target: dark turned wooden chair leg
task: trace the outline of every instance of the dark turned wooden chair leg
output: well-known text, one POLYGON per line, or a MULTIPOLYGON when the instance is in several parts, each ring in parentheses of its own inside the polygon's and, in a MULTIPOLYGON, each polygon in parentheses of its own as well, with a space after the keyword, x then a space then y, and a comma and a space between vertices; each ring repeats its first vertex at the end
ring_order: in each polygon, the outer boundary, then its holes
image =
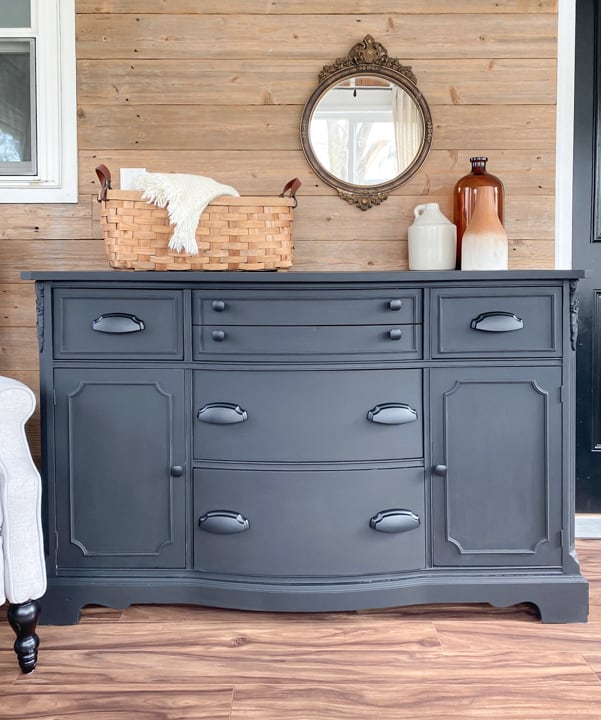
POLYGON ((7 612, 8 620, 17 637, 14 646, 22 672, 29 673, 35 669, 37 661, 37 654, 39 643, 39 637, 35 632, 40 614, 41 608, 40 604, 36 599, 22 604, 9 604, 7 612))

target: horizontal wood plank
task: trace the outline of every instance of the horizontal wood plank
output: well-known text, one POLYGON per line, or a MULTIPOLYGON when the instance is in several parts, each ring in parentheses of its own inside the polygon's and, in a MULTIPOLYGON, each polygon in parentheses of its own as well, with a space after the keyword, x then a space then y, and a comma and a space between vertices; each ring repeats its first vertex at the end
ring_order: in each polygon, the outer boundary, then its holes
POLYGON ((315 58, 324 63, 346 55, 351 47, 368 32, 385 44, 390 55, 420 58, 556 58, 557 26, 555 13, 529 15, 526 23, 522 14, 462 14, 458 13, 419 15, 397 13, 373 14, 325 14, 305 15, 300 22, 284 22, 276 15, 205 15, 151 14, 79 14, 76 19, 78 58, 180 58, 187 61, 191 58, 257 58, 274 63, 280 58, 315 58))
POLYGON ((20 328, 4 327, 0 333, 0 373, 11 374, 11 372, 34 371, 39 370, 39 355, 36 328, 20 328))
MULTIPOLYGON (((131 13, 222 14, 263 14, 310 15, 323 13, 324 7, 322 0, 272 0, 267 3, 258 3, 247 0, 229 0, 226 4, 219 0, 202 0, 201 4, 196 0, 76 0, 76 13, 96 13, 127 14, 131 13)), ((443 14, 449 11, 449 0, 430 0, 426 3, 422 0, 346 0, 328 6, 329 14, 370 13, 443 14)), ((453 0, 452 13, 553 13, 557 11, 557 0, 453 0)))
MULTIPOLYGON (((92 149, 98 153, 105 149, 189 150, 210 150, 218 146, 223 150, 260 150, 273 153, 300 149, 299 131, 302 108, 298 106, 209 106, 177 105, 161 113, 155 106, 119 106, 94 106, 80 110, 79 131, 79 149, 92 149)), ((554 150, 555 106, 482 106, 442 105, 431 108, 433 124, 433 150, 446 150, 477 146, 492 150, 554 150)))
POLYGON ((0 283, 0 327, 15 326, 35 326, 36 320, 35 295, 32 287, 24 283, 14 284, 0 283))
MULTIPOLYGON (((303 184, 298 192, 300 205, 306 195, 333 195, 332 190, 313 174, 300 148, 288 151, 252 151, 213 150, 193 151, 163 150, 130 150, 80 151, 80 193, 97 193, 100 187, 93 169, 101 162, 108 165, 113 175, 113 187, 119 188, 119 167, 144 167, 150 172, 181 172, 208 176, 235 187, 243 195, 274 195, 279 193, 288 179, 299 176, 303 184)), ((526 150, 487 150, 489 160, 488 169, 502 180, 508 199, 514 196, 555 195, 555 155, 553 151, 540 151, 530 148, 526 150)), ((393 191, 394 196, 431 196, 450 195, 457 180, 471 170, 469 158, 482 153, 482 147, 470 146, 465 148, 450 150, 432 150, 421 169, 405 184, 393 191)), ((98 206, 93 197, 92 212, 97 216, 98 206)), ((367 212, 368 217, 377 214, 376 210, 367 212)), ((11 237, 11 228, 6 228, 7 237, 11 237)), ((40 234, 45 233, 42 224, 40 234)))
POLYGON ((362 685, 320 683, 314 686, 296 684, 273 686, 248 684, 235 689, 233 705, 232 720, 305 720, 309 718, 323 720, 364 720, 368 718, 409 718, 413 720, 558 720, 597 720, 601 701, 601 685, 554 686, 550 684, 508 685, 504 688, 475 681, 454 687, 416 684, 412 687, 398 686, 394 684, 362 685))
POLYGON ((31 240, 25 243, 20 240, 5 240, 0 243, 0 284, 24 282, 20 280, 20 272, 34 270, 106 270, 110 269, 106 258, 103 241, 96 239, 83 239, 81 240, 31 240))
MULTIPOLYGON (((178 59, 107 59, 82 59, 77 62, 78 102, 84 109, 89 105, 177 105, 215 105, 304 105, 317 83, 321 65, 314 60, 281 58, 275 66, 258 59, 238 60, 210 60, 193 58, 183 63, 178 59)), ((557 62, 553 59, 476 59, 433 60, 401 57, 402 64, 411 66, 417 77, 418 85, 429 104, 498 104, 501 97, 507 105, 527 105, 554 104, 556 100, 555 75, 557 62)))
POLYGON ((186 691, 168 686, 152 687, 152 686, 106 692, 99 688, 79 688, 76 682, 76 678, 72 678, 73 684, 59 692, 46 691, 37 686, 13 688, 2 692, 2 720, 43 718, 47 720, 97 718, 105 720, 127 720, 138 717, 150 720, 230 720, 233 688, 220 684, 213 687, 196 687, 186 691))
MULTIPOLYGON (((91 230, 91 207, 92 199, 89 194, 84 194, 78 198, 78 203, 68 204, 6 204, 0 203, 0 241, 9 238, 16 238, 25 241, 40 238, 67 239, 76 239, 89 237, 91 230)), ((24 249, 28 246, 24 241, 24 249)))
MULTIPOLYGON (((143 648, 132 635, 135 651, 123 649, 97 649, 94 644, 94 627, 87 626, 88 647, 82 649, 66 648, 66 639, 62 649, 45 648, 45 659, 32 681, 36 685, 68 683, 67 668, 76 668, 79 681, 86 684, 103 683, 189 683, 200 677, 207 682, 237 685, 264 681, 275 684, 294 682, 310 684, 351 683, 371 685, 388 682, 404 685, 460 686, 473 683, 506 686, 545 684, 550 686, 563 684, 601 687, 596 674, 578 652, 542 653, 518 653, 490 651, 484 657, 475 653, 443 653, 425 650, 405 651, 401 642, 394 642, 405 632, 394 632, 394 637, 384 638, 376 649, 365 643, 356 646, 333 641, 329 648, 313 642, 311 638, 301 639, 299 627, 293 647, 277 639, 278 629, 287 632, 285 615, 273 627, 270 638, 258 643, 250 627, 244 635, 217 642, 205 633, 184 628, 192 634, 179 636, 179 644, 143 648)), ((177 637, 183 628, 169 626, 170 633, 177 637)), ((98 628, 106 628, 106 624, 99 623, 98 628)))

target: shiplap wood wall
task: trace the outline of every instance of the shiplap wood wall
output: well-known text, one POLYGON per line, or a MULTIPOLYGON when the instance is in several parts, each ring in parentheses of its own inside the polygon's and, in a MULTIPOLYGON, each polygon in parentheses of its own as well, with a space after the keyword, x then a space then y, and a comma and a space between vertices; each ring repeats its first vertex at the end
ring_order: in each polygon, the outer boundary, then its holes
MULTIPOLYGON (((328 3, 316 0, 76 0, 79 175, 79 203, 67 205, 0 205, 0 371, 37 387, 38 358, 33 287, 19 279, 21 269, 106 269, 95 193, 99 190, 93 168, 102 161, 110 167, 118 183, 119 167, 146 167, 149 171, 198 173, 232 184, 244 195, 276 195, 288 179, 297 176, 303 181, 295 221, 295 270, 370 270, 406 268, 406 235, 416 204, 436 201, 450 217, 452 185, 469 170, 469 156, 482 153, 490 157, 489 169, 503 179, 506 191, 506 226, 510 240, 511 268, 550 268, 554 260, 554 195, 557 23, 557 0, 338 0, 328 3), (419 86, 430 104, 434 125, 433 148, 421 170, 380 206, 363 213, 342 201, 309 170, 299 144, 300 113, 324 65, 343 55, 368 32, 385 45, 390 55, 413 67, 419 86)), ((36 418, 29 429, 36 454, 38 450, 36 418)))

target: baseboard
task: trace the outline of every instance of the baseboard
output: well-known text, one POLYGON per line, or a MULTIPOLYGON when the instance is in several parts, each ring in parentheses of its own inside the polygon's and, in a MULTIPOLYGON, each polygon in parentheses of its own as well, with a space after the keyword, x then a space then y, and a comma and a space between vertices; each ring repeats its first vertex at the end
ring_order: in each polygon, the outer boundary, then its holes
POLYGON ((575 520, 575 538, 585 538, 583 539, 601 538, 601 515, 591 514, 577 514, 575 520))

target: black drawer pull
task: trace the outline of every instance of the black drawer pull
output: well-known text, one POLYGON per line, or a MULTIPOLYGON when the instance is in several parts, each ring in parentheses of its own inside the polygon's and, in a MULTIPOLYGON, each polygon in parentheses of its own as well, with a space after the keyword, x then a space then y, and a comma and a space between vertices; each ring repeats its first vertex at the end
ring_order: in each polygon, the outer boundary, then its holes
POLYGON ((235 534, 248 530, 250 526, 248 519, 236 511, 224 510, 215 510, 205 513, 199 520, 199 527, 204 531, 214 534, 235 534))
POLYGON ((371 528, 379 532, 392 533, 403 533, 417 528, 420 524, 420 518, 416 514, 409 510, 403 509, 387 509, 379 512, 370 519, 369 524, 371 528))
POLYGON ((231 403, 221 403, 217 402, 207 404, 200 409, 197 414, 198 420, 205 423, 221 425, 241 423, 247 420, 248 416, 247 412, 238 405, 231 403))
POLYGON ((119 333, 130 333, 143 331, 145 328, 144 322, 134 315, 125 313, 107 313, 101 315, 92 322, 92 329, 97 332, 118 334, 119 333))
POLYGON ((214 300, 212 303, 212 307, 215 312, 222 312, 225 310, 226 306, 225 302, 221 300, 214 300))
POLYGON ((185 474, 185 470, 184 466, 180 465, 173 465, 170 469, 170 473, 172 477, 181 477, 185 474))
POLYGON ((392 328, 388 333, 389 338, 392 340, 400 340, 402 336, 402 330, 399 328, 392 328))
POLYGON ((393 299, 389 301, 388 306, 390 310, 396 311, 401 310, 402 306, 402 300, 400 299, 393 299))
POLYGON ((226 335, 225 331, 221 330, 215 330, 213 331, 212 332, 212 337, 214 341, 219 342, 225 340, 226 335))
POLYGON ((404 403, 384 403, 386 404, 377 405, 367 413, 367 419, 372 422, 381 424, 392 425, 398 425, 416 421, 418 417, 417 411, 404 403))
POLYGON ((471 329, 487 332, 509 332, 522 329, 524 326, 523 320, 512 313, 503 311, 494 311, 480 314, 470 322, 471 329))

